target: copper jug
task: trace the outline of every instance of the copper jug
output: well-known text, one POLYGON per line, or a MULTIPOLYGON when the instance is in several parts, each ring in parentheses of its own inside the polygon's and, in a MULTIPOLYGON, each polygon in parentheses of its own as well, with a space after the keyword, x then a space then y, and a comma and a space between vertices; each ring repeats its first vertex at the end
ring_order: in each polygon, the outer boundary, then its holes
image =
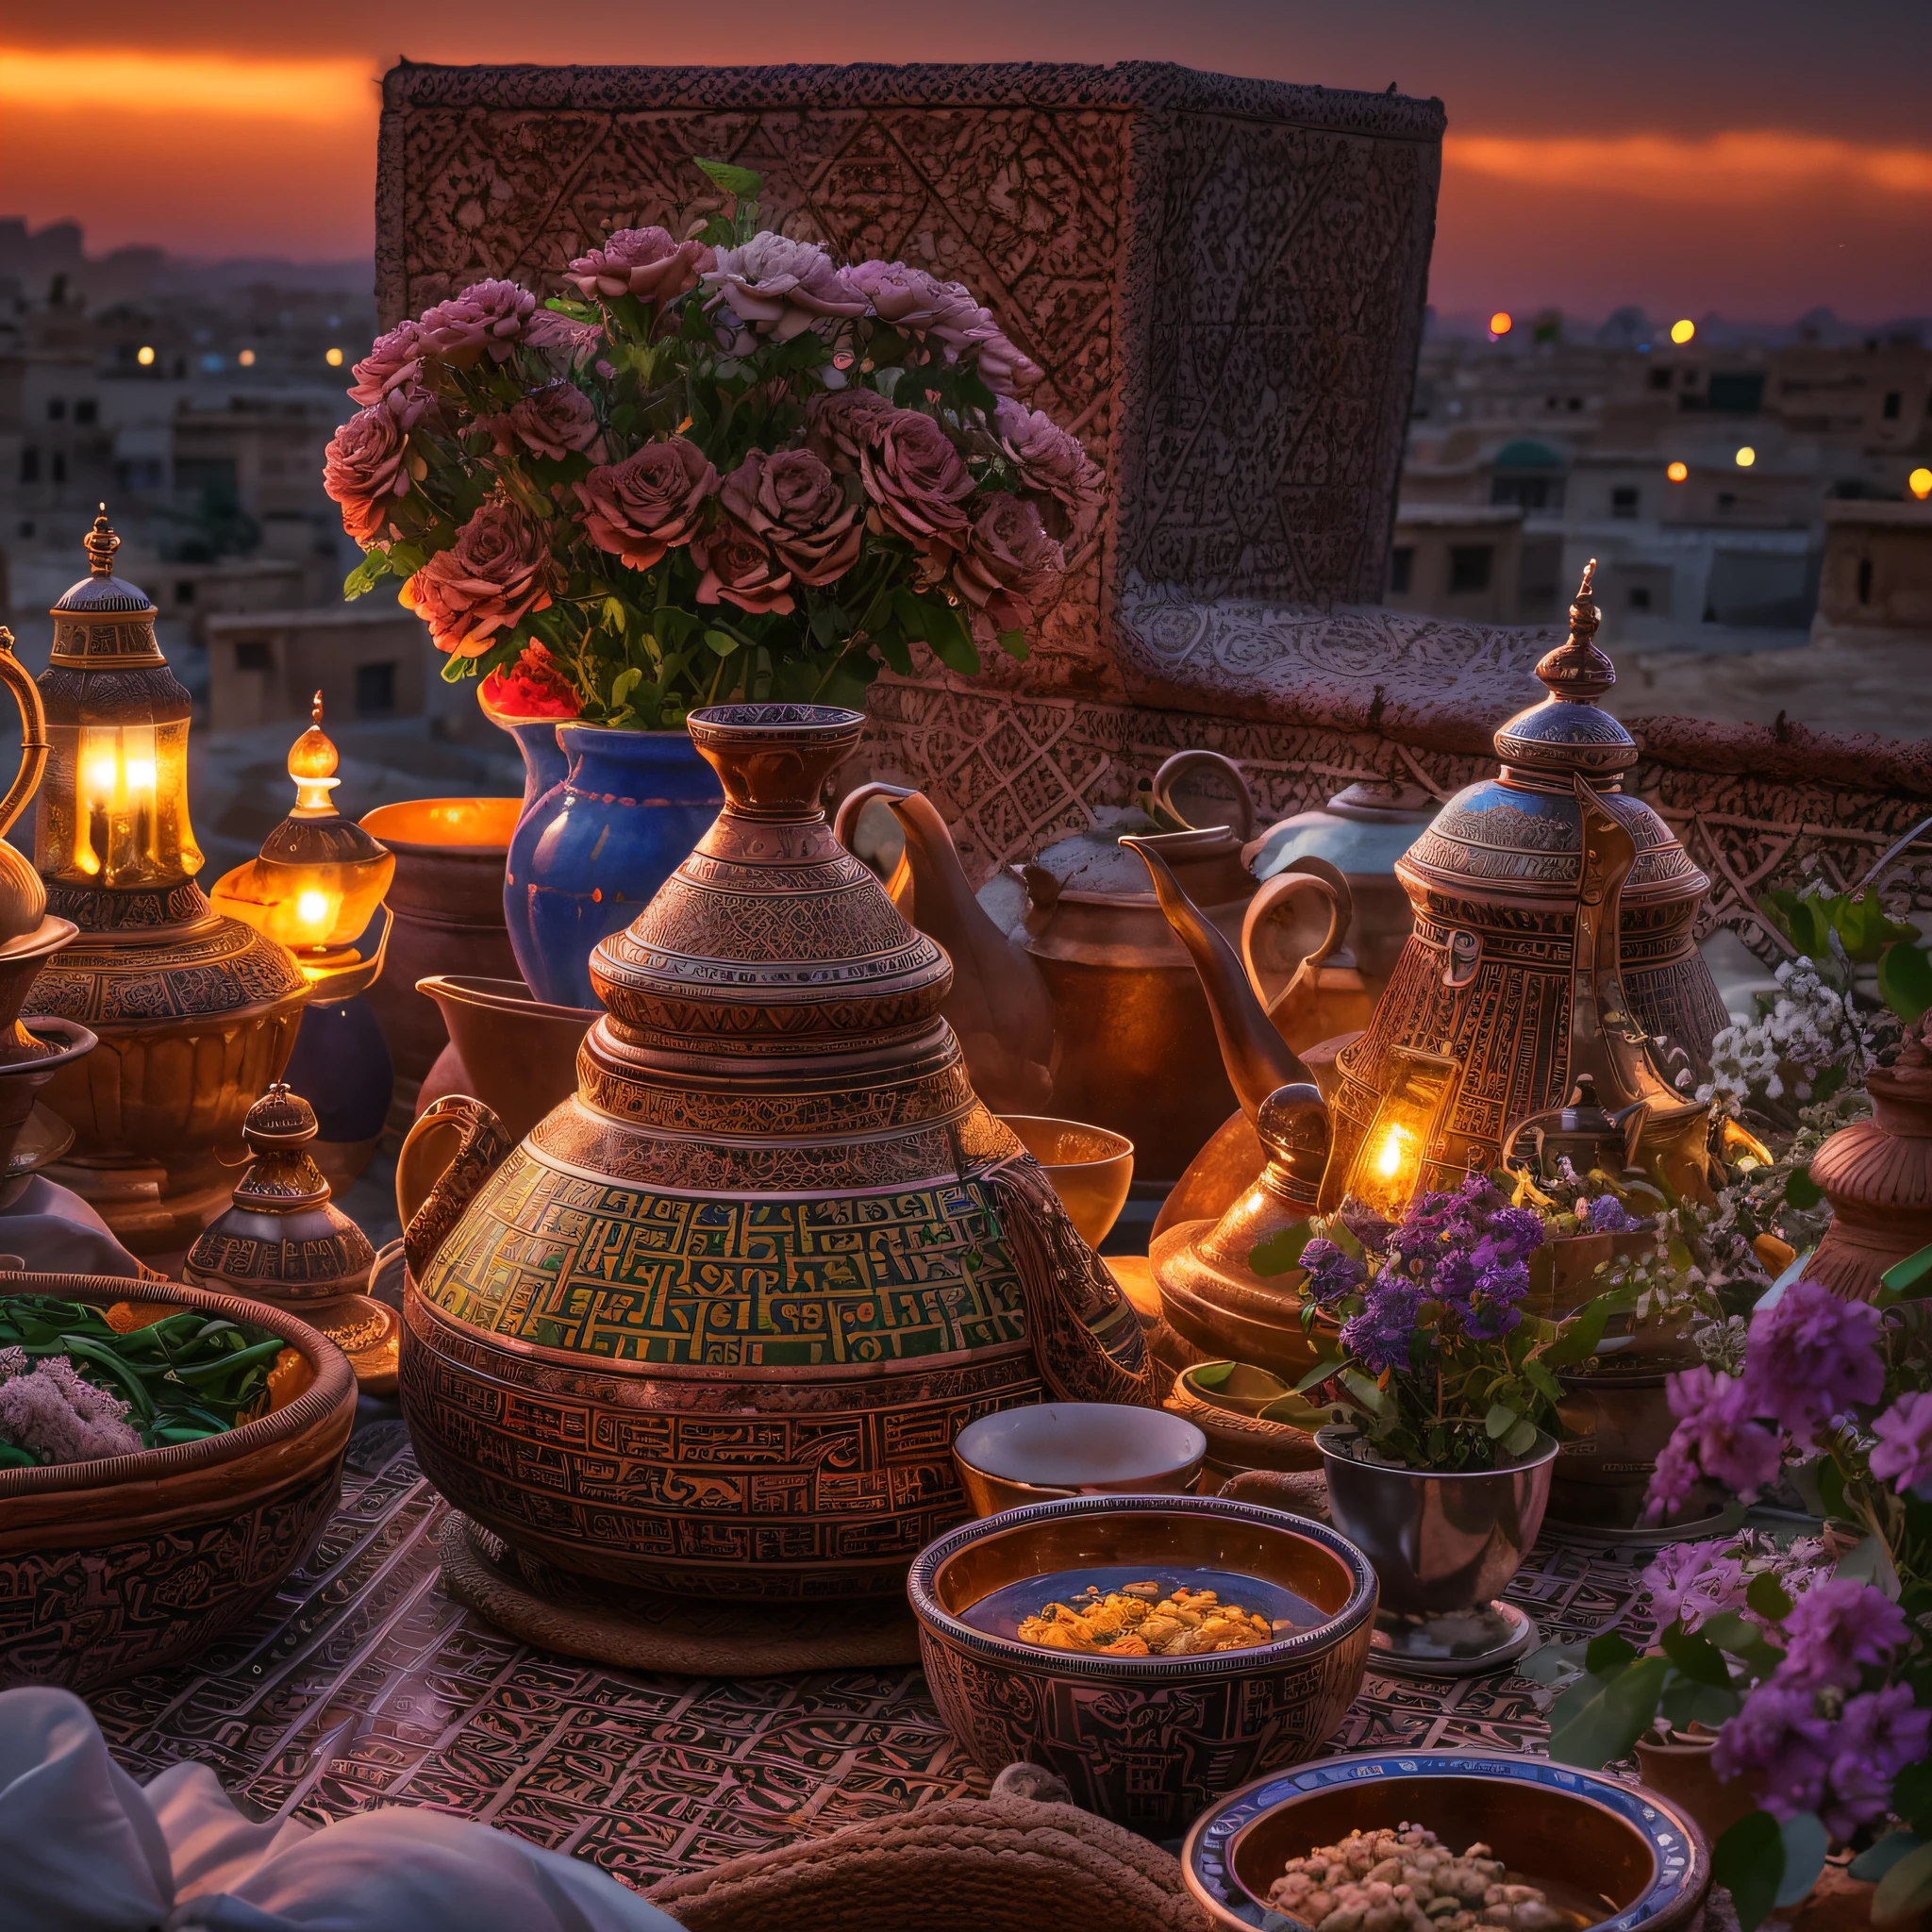
POLYGON ((1271 893, 1268 912, 1292 916, 1293 925, 1243 924, 1257 889, 1241 856, 1254 830, 1254 802, 1237 767, 1217 753, 1177 753, 1156 773, 1151 800, 1170 832, 1138 810, 1104 812, 1091 828, 1058 841, 1015 873, 1026 895, 1024 918, 1003 932, 971 889, 943 819, 924 795, 881 783, 859 787, 841 803, 838 824, 846 836, 870 800, 888 802, 905 832, 905 863, 893 883, 915 923, 947 948, 957 975, 943 1010, 960 1038, 977 1091, 998 1113, 1050 1113, 1111 1129, 1135 1141, 1137 1182, 1170 1188, 1237 1103, 1215 1045, 1214 1023, 1185 949, 1175 939, 1125 838, 1150 835, 1191 899, 1230 942, 1269 958, 1274 976, 1300 994, 1309 976, 1295 977, 1306 956, 1334 950, 1348 918, 1334 903, 1341 877, 1302 878, 1271 893), (1176 794, 1185 778, 1213 771, 1234 792, 1227 824, 1195 827, 1181 818, 1176 794), (1312 897, 1324 900, 1311 922, 1300 918, 1312 897))
POLYGON ((498 1164, 451 1101, 424 1115, 398 1162, 399 1190, 430 1136, 458 1139, 458 1180, 410 1220, 400 1392, 425 1470, 456 1505, 517 1548, 594 1578, 705 1594, 820 1599, 899 1591, 911 1556, 968 1510, 950 1451, 959 1427, 991 1410, 1046 1399, 1150 1403, 1143 1342, 1132 1308, 1072 1224, 1033 1158, 976 1097, 941 1008, 953 972, 940 945, 906 924, 871 871, 838 841, 817 803, 830 773, 858 744, 862 714, 804 704, 730 705, 691 714, 691 736, 720 774, 727 804, 699 844, 630 925, 593 952, 591 976, 606 1008, 580 1049, 577 1089, 498 1164), (475 1191, 451 1228, 452 1198, 475 1191))

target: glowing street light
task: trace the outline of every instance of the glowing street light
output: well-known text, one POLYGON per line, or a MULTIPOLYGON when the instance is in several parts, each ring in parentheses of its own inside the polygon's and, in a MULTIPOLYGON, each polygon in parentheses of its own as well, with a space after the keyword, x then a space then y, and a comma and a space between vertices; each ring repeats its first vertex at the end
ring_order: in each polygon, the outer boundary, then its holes
POLYGON ((1754 465, 1757 458, 1755 448, 1749 445, 1740 446, 1735 455, 1735 463, 1740 468, 1748 468, 1754 465))
POLYGON ((341 347, 331 347, 325 352, 325 360, 329 368, 341 368, 344 359, 344 353, 341 347))
POLYGON ((1915 497, 1922 501, 1932 495, 1932 470, 1923 466, 1914 470, 1907 478, 1907 485, 1915 497))
POLYGON ((1671 341, 1680 346, 1689 342, 1693 339, 1695 332, 1695 325, 1690 319, 1681 319, 1674 324, 1670 331, 1671 341))
POLYGON ((153 365, 156 358, 156 350, 150 345, 142 345, 137 352, 136 360, 140 366, 146 367, 153 365))
POLYGON ((1507 311, 1498 309, 1490 319, 1489 329, 1491 340, 1496 340, 1507 335, 1513 327, 1513 319, 1507 311))
POLYGON ((1666 474, 1672 483, 1683 483, 1688 479, 1689 472, 1687 464, 1680 460, 1670 462, 1666 474))

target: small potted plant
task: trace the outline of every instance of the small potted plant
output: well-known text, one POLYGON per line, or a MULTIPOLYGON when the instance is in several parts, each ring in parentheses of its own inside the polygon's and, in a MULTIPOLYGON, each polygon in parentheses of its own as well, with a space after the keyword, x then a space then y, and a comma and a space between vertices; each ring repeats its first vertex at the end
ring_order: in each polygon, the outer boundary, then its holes
POLYGON ((1669 1395, 1678 1422, 1651 1486, 1654 1508, 1667 1509, 1703 1476, 1749 1501, 1785 1475, 1835 1533, 1777 1549, 1761 1538, 1719 1539, 1665 1551, 1644 1574, 1654 1616, 1666 1621, 1655 1644, 1643 1649, 1616 1632, 1599 1636, 1582 1652, 1583 1674, 1561 1692, 1552 1714, 1552 1756, 1592 1770, 1639 1750, 1648 1770, 1705 1784, 1703 1805, 1681 1781, 1682 1795, 1715 1827, 1714 1875, 1733 1891, 1745 1932, 1811 1890, 1834 1843, 1853 1851, 1852 1877, 1874 1880, 1873 1923, 1907 1924, 1932 1903, 1932 1362, 1926 1351, 1928 1304, 1932 1269, 1905 1262, 1880 1307, 1844 1299, 1806 1279, 1770 1296, 1752 1317, 1735 1374, 1718 1364, 1673 1376, 1669 1395), (1645 1754, 1646 1734, 1690 1757, 1707 1753, 1708 1772, 1645 1754))
POLYGON ((1017 658, 1099 522, 1102 475, 1074 437, 1017 397, 1041 375, 966 289, 900 262, 837 263, 823 246, 760 226, 756 173, 699 160, 717 194, 683 241, 658 226, 622 230, 559 269, 548 299, 506 279, 478 282, 385 335, 354 372, 358 411, 331 441, 325 482, 366 556, 344 588, 353 598, 389 578, 426 623, 451 681, 480 675, 485 711, 516 735, 532 765, 529 803, 510 849, 505 900, 513 947, 531 991, 552 1005, 592 1005, 587 958, 598 940, 626 924, 713 818, 723 796, 681 728, 690 708, 739 699, 855 704, 883 664, 909 675, 917 647, 968 675, 995 645, 1017 658), (559 778, 552 738, 571 763, 559 778))
POLYGON ((1546 1239, 1545 1217, 1534 1205, 1517 1205, 1497 1178, 1473 1172, 1456 1192, 1421 1194, 1399 1224, 1354 1206, 1263 1243, 1250 1258, 1257 1274, 1303 1270, 1303 1326, 1328 1335, 1328 1351, 1296 1391, 1261 1414, 1316 1429, 1336 1524, 1369 1552, 1382 1584, 1377 1652, 1414 1670, 1451 1675, 1493 1669, 1534 1640, 1527 1617, 1497 1600, 1539 1531, 1557 1444, 1549 1428, 1560 1391, 1557 1372, 1592 1355, 1622 1298, 1614 1291, 1595 1295, 1561 1324, 1524 1312, 1532 1256, 1546 1239))

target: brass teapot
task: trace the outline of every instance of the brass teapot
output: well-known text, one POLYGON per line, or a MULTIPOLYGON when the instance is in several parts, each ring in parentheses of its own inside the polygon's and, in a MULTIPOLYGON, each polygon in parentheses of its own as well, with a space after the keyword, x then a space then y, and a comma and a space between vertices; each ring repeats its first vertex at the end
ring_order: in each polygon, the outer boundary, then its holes
POLYGON ((1260 1177, 1214 1216, 1158 1224, 1149 1257, 1171 1338, 1162 1358, 1233 1357, 1289 1375, 1315 1358, 1299 1324, 1299 1273, 1257 1277, 1248 1260, 1257 1242, 1296 1210, 1333 1210, 1351 1195, 1397 1217, 1423 1188, 1452 1189, 1467 1171, 1574 1147, 1612 1168, 1639 1169, 1680 1196, 1707 1189, 1708 1110, 1685 1095, 1726 1016, 1691 935, 1709 883, 1656 811, 1620 787, 1638 752, 1624 727, 1592 702, 1614 682, 1614 667, 1594 643, 1593 562, 1571 609, 1571 637, 1536 667, 1550 695, 1494 734, 1503 770, 1454 796, 1395 868, 1415 910, 1415 926, 1365 1033, 1337 1053, 1326 1103, 1307 1100, 1308 1067, 1279 1043, 1240 965, 1162 860, 1158 841, 1130 841, 1147 861, 1164 912, 1194 957, 1231 1075, 1268 1159, 1260 1177), (1279 1117, 1293 1091, 1293 1161, 1280 1153, 1279 1117), (1325 1170, 1311 1185, 1307 1171, 1319 1140, 1325 1170))
POLYGON ((1136 1181, 1170 1188, 1235 1107, 1235 1091, 1219 1060, 1212 1017, 1192 968, 1127 844, 1151 841, 1205 917, 1243 954, 1258 982, 1293 1010, 1333 989, 1321 980, 1323 962, 1339 948, 1351 916, 1346 884, 1331 866, 1308 860, 1259 891, 1241 858, 1257 815, 1240 769, 1217 753, 1191 750, 1169 758, 1155 775, 1149 800, 1156 818, 1134 808, 1102 813, 1092 827, 1058 841, 1013 874, 1024 892, 1024 916, 1004 932, 971 888, 944 821, 924 794, 878 782, 858 787, 842 801, 836 824, 848 845, 863 808, 875 799, 888 803, 905 834, 905 856, 891 883, 896 904, 951 956, 956 978, 941 1009, 958 1036, 977 1091, 996 1113, 1061 1115, 1112 1130, 1135 1141, 1136 1181), (1185 780, 1211 773, 1233 792, 1228 824, 1195 826, 1185 818, 1179 794, 1185 780))
POLYGON ((456 1505, 517 1548, 585 1576, 700 1594, 820 1600, 899 1591, 914 1553, 967 1511, 949 1449, 961 1425, 995 1409, 1049 1399, 1151 1403, 1143 1341, 1135 1314, 1019 1141, 976 1097, 941 1007, 953 972, 940 945, 906 924, 871 871, 837 841, 817 802, 832 771, 858 744, 863 714, 831 708, 769 703, 694 711, 688 729, 723 781, 724 811, 630 926, 595 948, 591 977, 605 1007, 577 1056, 578 1088, 505 1157, 472 1102, 448 1098, 419 1120, 398 1163, 398 1192, 413 1196, 424 1150, 455 1140, 457 1161, 409 1221, 400 1393, 425 1470, 456 1505))

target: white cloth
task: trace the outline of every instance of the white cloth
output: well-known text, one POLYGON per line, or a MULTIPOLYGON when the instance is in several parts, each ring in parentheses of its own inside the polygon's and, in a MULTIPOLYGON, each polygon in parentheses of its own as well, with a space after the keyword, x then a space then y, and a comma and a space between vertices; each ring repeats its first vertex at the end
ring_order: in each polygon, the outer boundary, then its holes
POLYGON ((0 1692, 0 1932, 678 1932, 676 1923, 594 1868, 498 1831, 423 1809, 391 1806, 313 1829, 297 1823, 253 1824, 237 1811, 207 1765, 177 1762, 142 1788, 114 1764, 87 1706, 64 1690, 32 1688, 0 1692))

